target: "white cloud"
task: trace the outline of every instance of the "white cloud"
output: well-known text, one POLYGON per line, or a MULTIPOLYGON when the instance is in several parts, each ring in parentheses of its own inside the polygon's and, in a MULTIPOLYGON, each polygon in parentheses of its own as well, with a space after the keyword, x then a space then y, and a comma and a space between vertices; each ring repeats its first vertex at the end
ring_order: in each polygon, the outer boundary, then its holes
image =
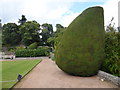
POLYGON ((0 20, 1 18, 3 23, 10 22, 17 20, 18 20, 19 17, 21 12, 24 5, 23 3, 22 5, 22 1, 25 1, 23 0, 19 1, 21 0, 0 0, 0 20))
POLYGON ((2 10, 1 9, 0 11, 2 11, 2 15, 1 13, 0 16, 1 19, 2 17, 2 21, 3 23, 12 22, 17 22, 19 17, 20 19, 22 14, 26 15, 26 18, 29 20, 35 20, 39 22, 40 24, 45 23, 50 23, 55 25, 57 23, 61 23, 63 17, 62 15, 67 12, 69 12, 69 10, 71 7, 72 3, 70 2, 63 2, 63 0, 48 0, 50 1, 46 0, 2 0, 1 3, 0 8, 2 8, 2 10))
POLYGON ((25 4, 26 3, 23 9, 22 14, 27 15, 25 16, 29 19, 27 20, 33 20, 33 19, 38 21, 40 24, 48 22, 46 23, 50 23, 54 25, 55 27, 55 24, 59 23, 63 25, 64 27, 64 16, 63 16, 64 14, 69 12, 70 11, 69 9, 71 8, 72 4, 71 2, 65 2, 62 0, 48 0, 50 1, 46 0, 41 0, 43 1, 39 0, 31 0, 30 2, 30 0, 26 0, 25 4), (29 3, 27 2, 29 1, 29 3))
POLYGON ((21 15, 24 14, 28 20, 35 20, 39 22, 40 24, 45 23, 50 23, 54 25, 58 23, 62 24, 62 25, 67 27, 72 21, 72 20, 78 16, 81 12, 75 12, 70 10, 73 4, 73 2, 106 2, 103 6, 105 14, 105 24, 108 24, 108 20, 109 22, 113 16, 116 19, 114 20, 117 26, 118 18, 118 9, 117 11, 118 4, 118 0, 1 0, 0 3, 0 12, 2 12, 2 14, 0 14, 0 18, 2 18, 2 22, 5 23, 12 21, 10 22, 17 22, 20 17, 21 19, 21 15))
MULTIPOLYGON (((105 23, 104 21, 105 25, 105 26, 109 24, 113 16, 114 18, 113 24, 114 23, 115 23, 115 27, 118 27, 118 3, 120 0, 106 0, 106 1, 103 5, 99 5, 97 6, 102 6, 104 9, 104 19, 105 23)), ((64 24, 65 26, 69 25, 72 20, 81 13, 72 13, 64 17, 64 24)), ((98 0, 93 0, 94 2, 98 0)), ((86 0, 88 1, 90 0, 86 0)), ((103 1, 105 0, 101 0, 103 1)), ((72 1, 73 0, 71 0, 71 1, 72 1)), ((80 1, 81 1, 82 0, 80 0, 80 1)))
POLYGON ((68 26, 80 13, 74 13, 71 11, 69 11, 67 15, 66 15, 62 18, 62 22, 65 27, 69 27, 68 26))
POLYGON ((104 9, 104 13, 105 25, 108 25, 109 24, 111 19, 113 18, 111 17, 114 17, 115 27, 118 27, 118 3, 120 0, 111 0, 107 1, 104 5, 102 5, 104 9))

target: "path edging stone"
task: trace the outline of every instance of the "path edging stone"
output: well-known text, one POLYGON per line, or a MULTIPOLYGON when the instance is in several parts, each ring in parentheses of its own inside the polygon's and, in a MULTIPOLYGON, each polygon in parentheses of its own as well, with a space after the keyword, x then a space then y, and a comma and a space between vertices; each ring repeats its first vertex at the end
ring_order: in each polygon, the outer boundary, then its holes
POLYGON ((98 75, 98 76, 107 80, 110 81, 116 85, 120 87, 120 78, 111 74, 107 73, 103 71, 99 70, 98 75))

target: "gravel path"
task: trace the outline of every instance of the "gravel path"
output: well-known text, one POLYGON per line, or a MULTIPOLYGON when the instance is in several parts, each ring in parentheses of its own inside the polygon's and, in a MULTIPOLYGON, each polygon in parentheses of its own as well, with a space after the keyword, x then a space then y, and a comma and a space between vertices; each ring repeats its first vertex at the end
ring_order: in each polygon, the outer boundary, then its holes
POLYGON ((72 76, 65 73, 59 69, 53 61, 47 58, 41 58, 44 60, 39 64, 26 76, 17 84, 13 87, 16 88, 116 88, 118 87, 113 84, 107 81, 103 81, 102 83, 101 79, 100 81, 98 76, 88 77, 84 77, 72 76))

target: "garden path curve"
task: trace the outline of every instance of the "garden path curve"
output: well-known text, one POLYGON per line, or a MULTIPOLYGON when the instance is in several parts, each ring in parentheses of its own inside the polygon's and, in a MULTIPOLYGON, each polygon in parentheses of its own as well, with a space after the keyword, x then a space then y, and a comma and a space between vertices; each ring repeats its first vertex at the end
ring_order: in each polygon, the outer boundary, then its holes
POLYGON ((116 88, 118 87, 113 84, 107 81, 103 81, 102 83, 101 79, 100 81, 98 76, 87 77, 83 77, 73 76, 67 74, 60 70, 54 62, 46 57, 45 58, 41 58, 43 59, 41 63, 40 63, 27 75, 18 83, 13 87, 16 88, 116 88))

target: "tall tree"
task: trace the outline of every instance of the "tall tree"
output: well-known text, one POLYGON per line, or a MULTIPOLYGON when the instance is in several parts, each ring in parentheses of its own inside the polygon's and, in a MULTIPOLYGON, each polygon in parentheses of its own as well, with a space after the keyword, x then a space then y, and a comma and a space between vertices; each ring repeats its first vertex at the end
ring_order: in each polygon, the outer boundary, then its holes
POLYGON ((48 38, 47 41, 51 46, 55 48, 56 46, 59 42, 63 34, 66 29, 66 27, 65 27, 60 24, 56 24, 56 30, 53 34, 53 36, 48 38))
POLYGON ((64 35, 62 34, 66 31, 66 27, 65 27, 60 24, 56 24, 56 31, 54 35, 54 48, 56 48, 56 47, 60 41, 62 36, 64 35))
POLYGON ((49 46, 50 45, 47 41, 48 38, 53 36, 53 28, 52 24, 45 23, 43 24, 42 25, 42 30, 41 34, 44 45, 48 45, 49 46))
POLYGON ((10 45, 11 46, 19 44, 20 40, 21 42, 21 37, 19 33, 19 29, 17 25, 14 23, 6 23, 8 24, 4 24, 2 30, 2 37, 3 45, 10 45))
POLYGON ((60 24, 56 24, 56 29, 63 28, 65 27, 60 24))
POLYGON ((25 23, 27 20, 25 16, 25 15, 20 16, 23 18, 19 19, 18 23, 22 24, 21 25, 25 23))
POLYGON ((57 37, 59 33, 61 33, 63 30, 64 29, 66 28, 60 24, 56 24, 56 29, 55 36, 57 37))
POLYGON ((53 28, 52 24, 45 23, 43 24, 42 25, 43 29, 47 29, 51 35, 53 32, 53 28))
POLYGON ((35 42, 36 42, 40 43, 40 39, 39 34, 40 36, 39 32, 40 28, 40 24, 35 21, 29 21, 20 26, 20 32, 22 39, 22 44, 26 45, 27 46, 35 42))

